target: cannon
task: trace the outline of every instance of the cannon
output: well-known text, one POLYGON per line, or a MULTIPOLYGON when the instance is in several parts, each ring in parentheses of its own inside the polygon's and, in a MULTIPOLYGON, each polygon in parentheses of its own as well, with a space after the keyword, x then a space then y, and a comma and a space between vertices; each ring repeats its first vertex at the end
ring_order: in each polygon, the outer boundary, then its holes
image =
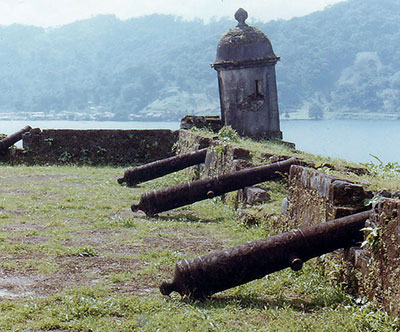
POLYGON ((304 227, 267 238, 250 242, 225 250, 218 251, 204 256, 189 260, 183 260, 176 263, 174 278, 170 281, 163 281, 159 288, 163 295, 168 295, 174 291, 194 299, 201 299, 216 293, 263 277, 268 274, 290 267, 296 271, 301 269, 304 262, 310 259, 333 251, 342 248, 348 248, 362 241, 363 237, 362 230, 372 211, 366 211, 337 219, 313 226, 304 227))
POLYGON ((17 142, 22 139, 22 135, 27 132, 29 132, 32 128, 29 126, 27 126, 22 129, 12 134, 1 140, 0 141, 0 152, 4 152, 5 151, 10 147, 17 142))
POLYGON ((161 160, 152 162, 132 169, 126 170, 123 177, 117 180, 119 184, 127 183, 127 187, 133 187, 139 183, 154 179, 186 168, 192 166, 197 165, 204 162, 206 157, 207 152, 207 148, 205 148, 200 150, 184 154, 179 155, 161 160))
POLYGON ((297 158, 291 158, 284 161, 278 162, 272 164, 244 169, 234 173, 226 174, 196 181, 183 183, 162 189, 149 192, 143 194, 138 204, 133 204, 131 208, 133 212, 140 210, 145 212, 147 216, 151 216, 157 213, 173 209, 217 196, 249 186, 279 177, 283 173, 288 173, 291 165, 297 162, 297 158))

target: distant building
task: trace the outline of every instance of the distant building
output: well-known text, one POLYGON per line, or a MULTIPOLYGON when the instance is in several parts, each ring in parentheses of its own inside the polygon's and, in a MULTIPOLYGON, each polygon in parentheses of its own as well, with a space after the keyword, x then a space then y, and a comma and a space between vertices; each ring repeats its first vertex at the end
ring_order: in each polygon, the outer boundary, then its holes
POLYGON ((260 30, 245 23, 248 15, 244 9, 240 8, 234 15, 239 24, 221 37, 217 49, 216 61, 212 66, 218 73, 222 123, 230 126, 237 131, 239 135, 252 137, 283 138, 280 129, 277 91, 276 82, 275 65, 279 59, 274 53, 268 37, 260 30))

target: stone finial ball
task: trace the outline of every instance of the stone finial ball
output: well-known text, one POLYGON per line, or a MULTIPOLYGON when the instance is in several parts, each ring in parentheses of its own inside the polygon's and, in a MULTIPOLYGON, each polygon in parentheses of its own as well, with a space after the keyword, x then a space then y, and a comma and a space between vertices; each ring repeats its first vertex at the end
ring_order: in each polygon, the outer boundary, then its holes
POLYGON ((235 19, 239 22, 238 25, 239 26, 246 26, 245 20, 248 18, 248 14, 243 8, 239 8, 235 14, 235 19))

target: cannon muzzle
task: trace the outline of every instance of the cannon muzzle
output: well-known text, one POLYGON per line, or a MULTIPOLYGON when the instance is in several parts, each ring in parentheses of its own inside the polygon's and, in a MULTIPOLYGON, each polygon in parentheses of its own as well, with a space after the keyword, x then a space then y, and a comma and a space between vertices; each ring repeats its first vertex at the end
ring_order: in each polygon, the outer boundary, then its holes
POLYGON ((199 201, 217 196, 249 186, 279 177, 283 173, 288 173, 291 165, 297 162, 297 158, 291 158, 286 160, 267 165, 249 168, 233 173, 216 176, 206 179, 183 183, 162 189, 149 192, 142 195, 139 204, 132 205, 132 211, 142 210, 149 216, 153 215, 160 212, 166 211, 190 204, 199 201))
POLYGON ((161 177, 165 175, 184 169, 191 166, 197 165, 204 162, 206 157, 207 148, 184 154, 179 155, 161 160, 152 162, 132 169, 126 170, 122 178, 118 179, 118 183, 122 184, 126 182, 128 187, 132 187, 140 183, 157 178, 161 177))
POLYGON ((218 251, 204 256, 189 260, 183 260, 176 263, 174 280, 161 282, 160 290, 163 295, 168 295, 174 291, 195 299, 200 299, 221 291, 261 278, 268 274, 290 267, 295 271, 300 270, 304 262, 310 259, 333 251, 337 249, 350 247, 359 243, 363 240, 363 234, 361 230, 365 225, 365 221, 369 218, 371 211, 367 211, 312 226, 297 229, 267 238, 247 243, 225 250, 218 251))
POLYGON ((4 152, 5 151, 14 144, 21 140, 23 135, 25 132, 29 132, 32 128, 29 126, 27 126, 22 129, 12 134, 1 140, 0 141, 0 152, 4 152))

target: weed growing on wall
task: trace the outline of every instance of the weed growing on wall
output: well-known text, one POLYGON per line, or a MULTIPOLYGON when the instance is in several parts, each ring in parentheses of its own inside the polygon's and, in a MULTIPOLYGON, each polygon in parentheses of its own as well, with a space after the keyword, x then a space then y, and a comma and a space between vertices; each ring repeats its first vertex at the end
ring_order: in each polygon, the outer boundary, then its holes
POLYGON ((214 146, 214 151, 219 155, 223 155, 226 151, 228 145, 232 145, 234 143, 238 143, 239 141, 239 136, 235 130, 230 126, 225 126, 221 128, 221 129, 218 133, 218 144, 214 146))
POLYGON ((360 163, 365 167, 366 167, 371 174, 371 175, 384 177, 388 177, 396 175, 400 175, 400 164, 396 162, 391 162, 385 163, 378 157, 372 154, 370 154, 375 160, 377 162, 360 163))

